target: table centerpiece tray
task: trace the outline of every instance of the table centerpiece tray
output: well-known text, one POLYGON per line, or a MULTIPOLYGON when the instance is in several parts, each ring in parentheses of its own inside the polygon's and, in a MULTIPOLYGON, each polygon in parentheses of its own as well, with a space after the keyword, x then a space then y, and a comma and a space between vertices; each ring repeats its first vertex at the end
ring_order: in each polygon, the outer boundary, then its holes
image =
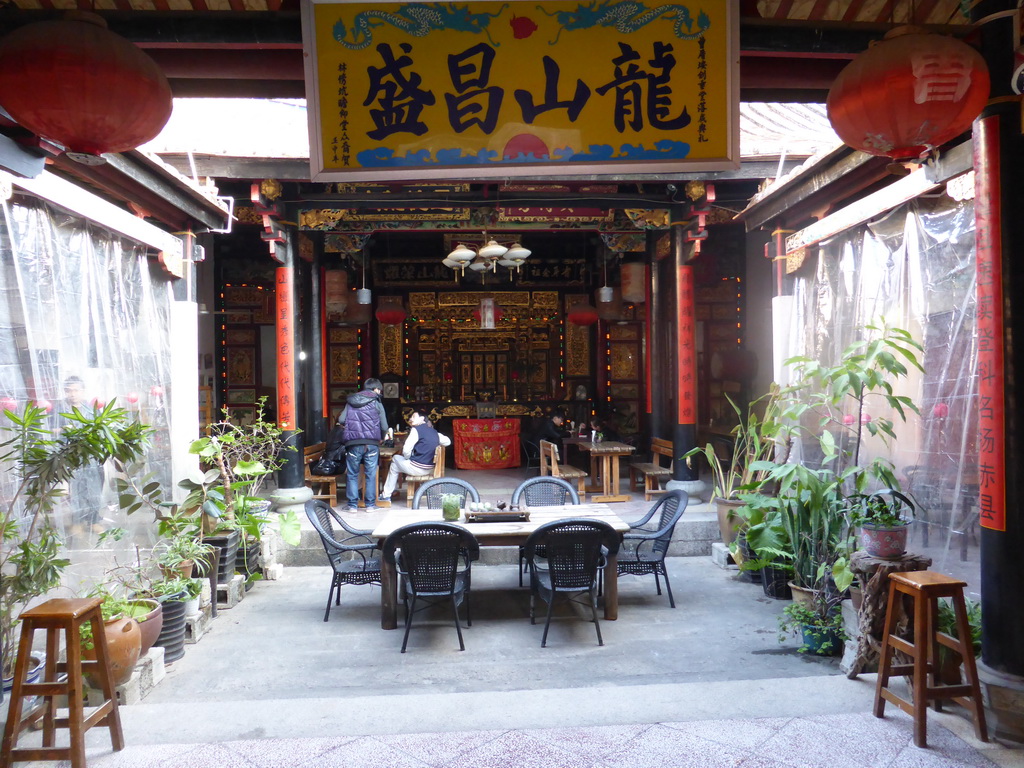
POLYGON ((465 515, 467 523, 504 522, 527 522, 530 518, 530 512, 527 510, 490 510, 488 511, 467 511, 465 515))

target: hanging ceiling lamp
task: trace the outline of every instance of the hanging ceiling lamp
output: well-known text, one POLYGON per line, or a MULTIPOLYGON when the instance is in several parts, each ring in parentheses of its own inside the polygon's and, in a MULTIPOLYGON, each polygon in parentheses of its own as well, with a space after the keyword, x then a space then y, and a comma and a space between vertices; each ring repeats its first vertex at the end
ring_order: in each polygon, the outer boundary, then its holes
POLYGON ((897 162, 914 160, 968 130, 989 98, 989 74, 982 56, 969 45, 954 38, 925 33, 915 27, 900 27, 893 30, 846 66, 832 85, 827 100, 828 116, 834 130, 847 145, 874 155, 888 156, 897 162))
POLYGON ((18 28, 0 40, 0 104, 19 125, 38 135, 60 143, 67 149, 68 157, 87 164, 103 164, 102 154, 130 150, 156 137, 172 114, 172 89, 157 64, 134 44, 108 30, 105 20, 94 13, 71 11, 62 20, 38 22, 18 28))
POLYGON ((362 305, 369 305, 372 300, 372 292, 366 288, 366 275, 367 267, 365 253, 362 266, 362 287, 356 290, 356 303, 362 305))
POLYGON ((456 280, 464 274, 466 268, 479 273, 494 272, 499 265, 518 270, 532 252, 524 248, 517 242, 507 247, 488 237, 486 231, 483 234, 483 245, 477 247, 460 242, 445 258, 442 263, 456 272, 456 280))
POLYGON ((603 280, 602 287, 598 289, 598 300, 599 304, 612 302, 614 298, 614 290, 607 285, 607 258, 604 259, 603 266, 603 280))

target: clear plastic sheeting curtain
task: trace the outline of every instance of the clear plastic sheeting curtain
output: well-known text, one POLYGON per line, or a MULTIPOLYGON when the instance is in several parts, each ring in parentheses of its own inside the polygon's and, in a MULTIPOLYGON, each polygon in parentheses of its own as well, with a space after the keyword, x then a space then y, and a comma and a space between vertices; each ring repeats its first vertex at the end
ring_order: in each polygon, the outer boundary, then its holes
POLYGON ((860 328, 883 318, 890 325, 906 328, 923 346, 924 375, 914 372, 898 386, 897 393, 911 396, 921 410, 920 417, 910 413, 905 425, 875 402, 867 404, 867 416, 887 416, 896 422, 897 440, 889 451, 878 439, 868 439, 862 462, 878 454, 893 460, 905 491, 917 502, 917 521, 912 529, 910 548, 933 557, 933 567, 963 578, 978 589, 978 514, 974 222, 973 202, 959 202, 942 195, 917 199, 892 211, 879 220, 847 232, 820 246, 816 271, 797 278, 792 321, 797 348, 794 352, 828 363, 838 362, 845 347, 861 338, 860 328))
MULTIPOLYGON (((20 411, 28 401, 50 408, 50 428, 57 431, 64 422, 60 415, 75 405, 86 411, 113 400, 156 429, 146 468, 169 490, 171 481, 168 415, 170 281, 153 266, 140 246, 63 211, 32 200, 3 203, 0 225, 0 396, 5 408, 20 411)), ((83 469, 70 483, 54 517, 73 559, 67 582, 97 582, 111 565, 133 559, 134 545, 151 546, 155 532, 153 512, 140 511, 129 520, 118 505, 110 465, 83 469), (99 534, 114 527, 126 528, 132 534, 120 542, 98 545, 99 534)), ((0 504, 9 505, 16 486, 12 472, 2 472, 0 504)))

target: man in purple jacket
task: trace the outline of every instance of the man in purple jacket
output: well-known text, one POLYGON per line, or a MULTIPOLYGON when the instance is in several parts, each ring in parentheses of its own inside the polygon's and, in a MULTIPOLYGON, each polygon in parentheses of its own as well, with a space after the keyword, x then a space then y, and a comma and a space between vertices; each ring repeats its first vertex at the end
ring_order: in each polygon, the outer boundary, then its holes
POLYGON ((388 430, 387 417, 381 400, 382 384, 376 377, 365 380, 363 390, 349 396, 345 407, 338 418, 338 424, 343 427, 343 435, 346 451, 347 484, 346 488, 347 504, 346 511, 357 511, 359 499, 359 466, 364 466, 365 484, 365 510, 371 511, 376 509, 377 491, 377 469, 379 461, 379 448, 381 440, 388 430))

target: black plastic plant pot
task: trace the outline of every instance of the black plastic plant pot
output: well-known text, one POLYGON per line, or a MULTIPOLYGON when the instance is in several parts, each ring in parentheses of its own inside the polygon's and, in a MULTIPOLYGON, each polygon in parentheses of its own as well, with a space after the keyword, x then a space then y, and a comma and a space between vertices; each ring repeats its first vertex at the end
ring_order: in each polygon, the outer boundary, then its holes
POLYGON ((218 548, 220 553, 217 576, 218 583, 228 583, 234 575, 236 556, 241 539, 241 531, 237 529, 225 535, 212 536, 204 537, 204 542, 218 548))
POLYGON ((245 588, 247 592, 252 586, 251 576, 260 573, 260 567, 261 541, 252 541, 250 542, 243 542, 239 547, 236 556, 235 567, 235 571, 241 574, 246 580, 245 588))
POLYGON ((180 599, 169 599, 163 601, 163 625, 159 635, 154 645, 165 648, 164 663, 171 663, 183 657, 184 652, 186 625, 185 601, 180 599))
POLYGON ((762 587, 765 595, 774 599, 784 600, 788 600, 792 599, 792 591, 789 585, 789 581, 791 574, 787 569, 770 565, 768 565, 761 569, 761 575, 762 587))

